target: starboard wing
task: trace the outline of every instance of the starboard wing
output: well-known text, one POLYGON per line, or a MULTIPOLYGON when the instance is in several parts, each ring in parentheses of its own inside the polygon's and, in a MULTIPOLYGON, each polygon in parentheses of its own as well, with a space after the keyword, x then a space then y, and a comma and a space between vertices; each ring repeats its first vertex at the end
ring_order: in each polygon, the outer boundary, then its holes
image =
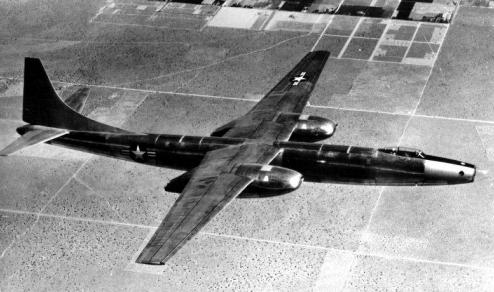
POLYGON ((328 51, 315 51, 307 54, 276 86, 244 116, 225 125, 214 131, 212 135, 217 136, 243 138, 256 139, 266 141, 282 140, 285 141, 289 139, 297 123, 297 119, 278 119, 280 113, 301 113, 305 107, 312 91, 319 77, 330 54, 328 51))
POLYGON ((280 150, 270 145, 260 144, 246 144, 244 145, 232 146, 212 151, 207 154, 199 166, 195 169, 189 182, 158 228, 153 236, 138 258, 136 262, 147 264, 163 264, 173 255, 208 222, 221 210, 236 197, 251 183, 252 179, 240 176, 234 173, 237 166, 244 163, 250 163, 269 164, 278 154, 280 150))

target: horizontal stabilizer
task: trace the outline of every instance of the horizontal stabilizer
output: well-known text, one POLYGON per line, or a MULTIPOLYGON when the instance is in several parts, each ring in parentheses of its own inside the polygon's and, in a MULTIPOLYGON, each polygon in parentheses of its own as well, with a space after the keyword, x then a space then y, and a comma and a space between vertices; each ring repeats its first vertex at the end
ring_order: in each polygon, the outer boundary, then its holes
POLYGON ((2 150, 0 152, 0 156, 6 156, 22 149, 26 147, 51 140, 69 133, 69 130, 60 129, 45 127, 36 126, 36 127, 28 131, 23 135, 14 141, 2 150))
POLYGON ((82 87, 75 92, 71 95, 64 101, 68 106, 74 110, 79 113, 82 113, 82 111, 89 95, 89 92, 90 88, 88 87, 82 87))

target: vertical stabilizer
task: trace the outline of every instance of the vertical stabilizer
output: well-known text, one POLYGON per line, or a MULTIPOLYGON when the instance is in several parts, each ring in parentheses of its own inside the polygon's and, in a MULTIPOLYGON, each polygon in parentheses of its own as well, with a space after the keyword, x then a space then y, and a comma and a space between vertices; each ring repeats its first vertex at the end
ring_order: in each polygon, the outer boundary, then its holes
POLYGON ((57 94, 54 89, 39 59, 35 58, 25 58, 24 84, 23 107, 23 120, 30 124, 79 131, 119 132, 127 132, 124 130, 106 125, 90 119, 84 116, 67 106, 57 94))

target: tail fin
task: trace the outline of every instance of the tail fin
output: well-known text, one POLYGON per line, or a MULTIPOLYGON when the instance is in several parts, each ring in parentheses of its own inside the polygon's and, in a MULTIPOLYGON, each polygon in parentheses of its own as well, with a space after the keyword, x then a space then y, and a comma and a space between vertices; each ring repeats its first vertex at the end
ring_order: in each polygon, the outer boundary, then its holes
POLYGON ((23 120, 30 124, 70 130, 81 131, 116 132, 127 132, 127 131, 97 122, 84 116, 67 106, 57 94, 54 89, 39 59, 35 58, 25 58, 24 84, 23 107, 23 120))

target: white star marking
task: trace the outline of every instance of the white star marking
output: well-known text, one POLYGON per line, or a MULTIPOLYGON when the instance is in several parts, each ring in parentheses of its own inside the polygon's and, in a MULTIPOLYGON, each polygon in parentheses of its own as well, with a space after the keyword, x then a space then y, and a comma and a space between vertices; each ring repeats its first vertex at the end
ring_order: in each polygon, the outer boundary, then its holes
POLYGON ((300 82, 307 80, 304 76, 306 75, 306 72, 301 72, 299 76, 292 78, 291 82, 292 81, 293 82, 292 85, 295 86, 299 85, 300 82))
POLYGON ((141 151, 139 147, 139 145, 137 145, 136 150, 134 150, 133 149, 132 154, 134 154, 136 160, 143 159, 145 154, 147 153, 145 151, 141 151))

